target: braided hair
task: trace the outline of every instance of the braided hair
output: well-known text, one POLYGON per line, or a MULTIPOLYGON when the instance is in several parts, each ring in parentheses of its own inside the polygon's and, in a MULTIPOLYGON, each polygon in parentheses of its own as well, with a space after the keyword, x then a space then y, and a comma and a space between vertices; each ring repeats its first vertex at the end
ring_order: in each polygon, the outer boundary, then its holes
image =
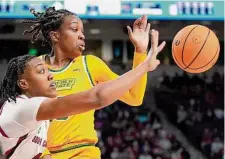
POLYGON ((23 35, 30 33, 32 33, 32 37, 31 42, 34 43, 38 38, 40 33, 42 33, 43 37, 42 42, 42 46, 44 46, 48 43, 51 47, 52 46, 50 37, 49 35, 50 31, 54 31, 58 30, 61 26, 65 17, 69 15, 77 15, 65 9, 56 10, 55 7, 48 7, 44 13, 37 12, 33 9, 30 10, 30 12, 37 18, 34 20, 23 20, 22 23, 34 24, 27 29, 23 32, 23 35))
POLYGON ((9 100, 8 101, 12 100, 16 102, 16 97, 22 93, 21 90, 18 85, 17 82, 22 74, 23 74, 28 62, 36 56, 28 55, 22 55, 24 56, 19 56, 12 59, 10 61, 8 64, 8 67, 4 78, 1 84, 0 97, 3 101, 9 100))

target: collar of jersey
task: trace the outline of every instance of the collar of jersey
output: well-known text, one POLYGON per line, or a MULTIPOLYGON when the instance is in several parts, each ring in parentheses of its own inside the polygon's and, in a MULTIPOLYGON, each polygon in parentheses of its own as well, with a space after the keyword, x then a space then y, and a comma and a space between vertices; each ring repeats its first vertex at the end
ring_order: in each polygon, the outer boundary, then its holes
POLYGON ((18 96, 17 97, 17 98, 28 99, 28 97, 26 95, 22 94, 18 96))
POLYGON ((59 69, 51 69, 49 64, 48 67, 49 65, 49 71, 55 73, 63 72, 64 71, 68 68, 69 68, 70 64, 75 60, 71 60, 68 64, 63 67, 59 69))

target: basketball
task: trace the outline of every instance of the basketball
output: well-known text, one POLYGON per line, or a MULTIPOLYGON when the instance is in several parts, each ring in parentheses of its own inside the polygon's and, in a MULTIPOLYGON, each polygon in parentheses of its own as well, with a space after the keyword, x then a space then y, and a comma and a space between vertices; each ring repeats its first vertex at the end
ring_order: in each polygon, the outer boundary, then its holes
POLYGON ((190 73, 199 73, 204 72, 210 69, 216 62, 218 60, 220 49, 219 41, 217 37, 213 31, 206 27, 201 25, 189 25, 178 32, 174 38, 172 44, 172 55, 174 60, 179 67, 185 71, 189 72, 190 73))

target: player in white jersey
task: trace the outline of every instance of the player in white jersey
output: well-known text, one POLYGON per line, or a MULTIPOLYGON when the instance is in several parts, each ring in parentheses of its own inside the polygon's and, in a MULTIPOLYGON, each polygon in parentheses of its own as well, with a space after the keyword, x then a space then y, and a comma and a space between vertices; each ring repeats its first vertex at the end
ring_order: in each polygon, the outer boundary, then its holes
POLYGON ((6 101, 2 108, 2 113, 0 117, 0 133, 1 133, 0 137, 0 141, 2 150, 7 157, 8 158, 17 159, 38 159, 42 153, 47 144, 46 137, 47 132, 49 123, 48 121, 37 121, 36 118, 37 112, 40 105, 46 98, 44 97, 28 98, 25 94, 20 96, 16 97, 16 102, 10 102, 6 101))
MULTIPOLYGON (((58 98, 57 98, 56 88, 54 83, 52 74, 48 70, 48 68, 44 61, 34 56, 26 55, 14 58, 10 61, 1 87, 0 97, 6 101, 2 106, 0 110, 0 146, 5 156, 9 159, 38 159, 41 155, 46 144, 47 131, 50 119, 60 118, 80 113, 94 109, 100 109, 114 102, 133 86, 143 75, 149 71, 153 71, 160 63, 156 57, 158 53, 157 47, 158 45, 158 32, 153 30, 151 34, 152 40, 152 56, 149 55, 144 62, 134 69, 121 76, 117 79, 100 84, 87 91, 82 92, 58 98), (77 107, 81 105, 83 107, 77 107)), ((164 47, 164 43, 159 48, 159 52, 164 47)))

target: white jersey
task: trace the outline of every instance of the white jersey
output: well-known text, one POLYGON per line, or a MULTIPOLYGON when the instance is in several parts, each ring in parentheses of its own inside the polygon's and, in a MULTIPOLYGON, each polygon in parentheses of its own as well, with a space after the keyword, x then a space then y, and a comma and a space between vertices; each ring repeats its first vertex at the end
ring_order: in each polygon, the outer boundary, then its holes
POLYGON ((39 97, 29 98, 24 95, 17 97, 16 103, 13 101, 9 102, 5 102, 0 112, 0 144, 3 154, 9 159, 38 159, 41 155, 47 145, 47 133, 49 124, 49 120, 43 121, 37 121, 36 116, 41 103, 47 98, 43 97, 39 97))

